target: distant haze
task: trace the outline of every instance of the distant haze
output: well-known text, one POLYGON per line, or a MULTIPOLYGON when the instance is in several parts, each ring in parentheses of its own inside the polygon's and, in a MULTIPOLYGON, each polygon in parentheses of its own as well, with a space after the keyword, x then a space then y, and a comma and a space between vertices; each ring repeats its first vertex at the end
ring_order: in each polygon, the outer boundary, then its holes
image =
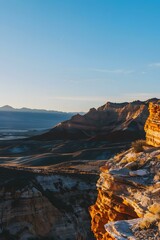
POLYGON ((72 113, 53 112, 33 111, 0 111, 0 131, 11 130, 39 130, 48 129, 53 127, 59 123, 66 120, 71 118, 74 114, 72 113))
MULTIPOLYGON (((32 109, 24 107, 20 108, 15 108, 9 105, 5 105, 1 107, 0 106, 0 111, 9 112, 32 112, 36 113, 34 112, 47 113, 56 113, 63 114, 67 114, 67 113, 59 111, 52 110, 40 109, 32 109)), ((76 112, 72 113, 75 114, 76 114, 76 112)), ((81 112, 82 114, 84 113, 82 112, 81 112)))

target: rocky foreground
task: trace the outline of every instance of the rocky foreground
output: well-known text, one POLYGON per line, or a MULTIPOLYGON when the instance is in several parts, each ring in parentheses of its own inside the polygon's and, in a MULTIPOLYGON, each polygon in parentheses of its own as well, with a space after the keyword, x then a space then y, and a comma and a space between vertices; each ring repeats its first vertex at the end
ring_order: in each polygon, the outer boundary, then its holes
POLYGON ((143 152, 136 153, 134 149, 132 148, 116 156, 108 161, 105 166, 101 167, 101 172, 100 177, 97 183, 98 195, 96 203, 90 207, 90 213, 92 218, 91 227, 97 240, 104 240, 108 239, 113 240, 127 240, 152 239, 156 240, 160 239, 160 148, 150 147, 144 147, 143 152))

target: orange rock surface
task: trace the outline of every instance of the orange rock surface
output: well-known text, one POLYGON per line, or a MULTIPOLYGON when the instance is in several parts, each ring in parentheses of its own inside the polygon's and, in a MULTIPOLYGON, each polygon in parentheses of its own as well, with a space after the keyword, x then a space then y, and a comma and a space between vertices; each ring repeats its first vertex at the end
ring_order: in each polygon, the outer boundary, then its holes
POLYGON ((118 196, 118 193, 122 193, 125 188, 125 183, 118 184, 117 180, 112 176, 105 172, 101 174, 101 178, 105 179, 103 184, 106 184, 105 188, 107 188, 105 190, 98 185, 102 183, 98 182, 97 186, 99 186, 98 190, 98 196, 95 205, 91 206, 89 210, 92 219, 91 224, 91 228, 97 240, 104 240, 108 239, 111 240, 115 240, 107 231, 106 233, 105 225, 106 223, 111 222, 115 222, 121 220, 129 220, 134 218, 138 218, 137 214, 134 210, 133 206, 131 206, 129 202, 126 201, 122 198, 118 196))
MULTIPOLYGON (((98 194, 96 203, 90 207, 91 223, 91 228, 97 240, 139 239, 143 239, 145 234, 146 239, 160 239, 160 226, 158 230, 160 219, 160 201, 159 197, 160 189, 160 161, 159 163, 160 155, 160 150, 157 148, 149 147, 142 152, 136 153, 133 148, 132 148, 127 151, 116 156, 108 161, 105 166, 101 167, 101 173, 97 185, 98 194), (154 223, 154 227, 150 228, 150 227, 154 223)), ((160 102, 155 103, 150 103, 149 108, 150 114, 145 124, 146 138, 147 143, 155 147, 160 147, 160 102)))
POLYGON ((107 161, 106 165, 100 169, 101 171, 100 177, 97 183, 98 196, 95 204, 90 207, 89 210, 91 217, 91 228, 97 240, 115 240, 124 239, 128 240, 134 239, 138 240, 143 239, 152 239, 156 240, 160 239, 160 200, 159 196, 160 192, 160 149, 158 148, 149 147, 142 152, 136 153, 133 148, 119 154, 107 161))
POLYGON ((146 136, 146 140, 147 144, 157 147, 160 147, 160 103, 155 104, 150 102, 149 109, 150 114, 146 122, 145 126, 146 136))

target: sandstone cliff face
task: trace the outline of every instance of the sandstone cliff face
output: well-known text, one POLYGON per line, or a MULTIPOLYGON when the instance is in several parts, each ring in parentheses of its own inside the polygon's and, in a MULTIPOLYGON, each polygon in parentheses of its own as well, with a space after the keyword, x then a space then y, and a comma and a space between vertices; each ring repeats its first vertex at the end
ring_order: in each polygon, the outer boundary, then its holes
POLYGON ((100 177, 97 183, 98 195, 95 205, 90 207, 90 214, 92 218, 91 227, 97 240, 103 240, 108 239, 112 240, 119 239, 117 240, 152 239, 160 239, 160 159, 160 148, 154 148, 160 145, 160 104, 156 104, 150 103, 149 109, 150 115, 146 122, 145 127, 147 142, 149 145, 143 145, 143 151, 137 153, 136 149, 132 148, 127 151, 117 155, 108 161, 104 167, 101 167, 101 172, 100 177), (150 145, 155 147, 148 146, 150 145))
POLYGON ((149 117, 146 122, 145 126, 146 136, 146 140, 148 144, 156 147, 160 147, 160 102, 156 104, 152 103, 151 102, 149 106, 149 110, 150 114, 149 117))
POLYGON ((158 227, 160 220, 160 166, 160 150, 155 148, 149 148, 140 153, 135 153, 133 149, 128 150, 128 151, 118 155, 108 161, 104 167, 101 167, 101 172, 100 177, 97 183, 98 195, 95 205, 90 207, 90 214, 92 218, 91 227, 97 240, 111 239, 110 240, 116 239, 123 240, 128 239, 132 240, 141 239, 160 239, 160 230, 159 232, 158 227))
POLYGON ((36 239, 73 240, 94 239, 90 230, 90 219, 88 209, 90 203, 95 201, 96 192, 94 176, 90 175, 72 174, 52 174, 48 175, 40 174, 34 174, 33 172, 19 171, 8 169, 1 169, 0 213, 0 240, 21 240, 36 239))

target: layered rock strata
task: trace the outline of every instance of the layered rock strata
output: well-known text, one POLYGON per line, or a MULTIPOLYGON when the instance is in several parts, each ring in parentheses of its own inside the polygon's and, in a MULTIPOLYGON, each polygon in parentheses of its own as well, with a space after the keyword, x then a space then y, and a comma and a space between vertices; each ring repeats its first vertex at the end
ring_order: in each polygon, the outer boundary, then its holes
POLYGON ((101 167, 101 172, 100 177, 97 183, 98 195, 96 203, 90 207, 90 214, 92 219, 91 224, 91 228, 97 240, 127 240, 152 239, 156 240, 160 238, 160 194, 160 149, 150 147, 140 153, 135 153, 133 148, 116 156, 108 161, 104 167, 101 167))
POLYGON ((1 180, 0 187, 0 240, 40 240, 44 239, 51 240, 79 240, 94 239, 94 238, 90 229, 90 219, 88 211, 88 206, 95 201, 96 193, 95 182, 98 178, 94 175, 86 174, 45 174, 35 174, 37 173, 2 168, 0 171, 1 180))
POLYGON ((146 136, 146 142, 150 145, 157 147, 160 147, 160 102, 156 104, 152 103, 151 102, 149 106, 149 110, 150 114, 149 117, 146 122, 145 126, 146 136))
POLYGON ((157 103, 158 99, 154 98, 143 102, 139 101, 119 103, 114 103, 108 102, 102 106, 97 109, 93 108, 87 113, 83 115, 78 114, 74 116, 69 120, 59 124, 48 132, 40 136, 34 137, 34 139, 42 140, 69 139, 89 139, 106 140, 110 142, 117 142, 117 138, 119 142, 128 141, 132 141, 136 139, 143 138, 145 137, 144 126, 146 120, 149 114, 148 109, 149 102, 157 103))

